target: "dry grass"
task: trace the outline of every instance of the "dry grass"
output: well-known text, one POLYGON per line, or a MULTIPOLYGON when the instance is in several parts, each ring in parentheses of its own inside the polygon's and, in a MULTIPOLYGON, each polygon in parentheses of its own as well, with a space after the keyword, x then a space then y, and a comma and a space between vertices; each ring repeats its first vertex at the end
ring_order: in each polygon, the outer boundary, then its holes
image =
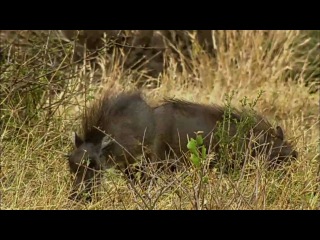
MULTIPOLYGON (((169 176, 163 173, 157 173, 159 180, 154 182, 146 189, 129 184, 118 172, 107 171, 105 179, 92 203, 78 204, 67 199, 71 184, 67 161, 63 155, 71 150, 72 146, 69 135, 79 127, 78 116, 86 102, 93 99, 105 90, 111 90, 115 92, 136 88, 133 77, 124 75, 121 66, 110 68, 105 67, 104 59, 99 59, 104 71, 94 73, 87 69, 74 67, 69 64, 70 52, 65 51, 66 56, 59 60, 61 64, 50 66, 37 72, 27 63, 28 59, 23 59, 24 66, 20 61, 14 61, 1 76, 0 90, 1 117, 0 148, 1 166, 0 179, 0 209, 316 209, 320 209, 319 176, 319 93, 310 94, 305 82, 313 76, 311 72, 319 71, 319 58, 310 62, 310 58, 319 47, 320 37, 316 47, 305 48, 308 38, 301 31, 219 31, 215 36, 217 51, 217 58, 213 60, 195 46, 192 61, 194 72, 176 73, 174 60, 162 76, 152 81, 159 84, 153 88, 144 87, 143 91, 151 105, 166 97, 176 97, 203 103, 214 103, 223 104, 226 94, 233 94, 232 104, 237 107, 241 106, 240 100, 246 97, 252 102, 262 89, 263 93, 255 108, 259 112, 265 115, 272 123, 281 125, 289 139, 293 141, 299 153, 299 159, 284 170, 266 171, 256 161, 235 175, 222 174, 217 171, 206 172, 208 179, 204 182, 200 172, 192 168, 169 176), (11 80, 19 83, 25 83, 26 78, 30 83, 12 92, 16 88, 8 87, 11 80), (64 82, 63 90, 47 96, 51 89, 64 82), (37 91, 27 86, 42 86, 37 91), (99 75, 99 83, 93 83, 91 76, 96 80, 99 75), (287 73, 289 69, 294 69, 295 73, 287 73), (44 71, 51 74, 42 76, 44 71), (27 96, 32 98, 26 101, 27 96)), ((39 52, 47 51, 48 60, 54 53, 49 53, 46 48, 39 48, 39 52)))

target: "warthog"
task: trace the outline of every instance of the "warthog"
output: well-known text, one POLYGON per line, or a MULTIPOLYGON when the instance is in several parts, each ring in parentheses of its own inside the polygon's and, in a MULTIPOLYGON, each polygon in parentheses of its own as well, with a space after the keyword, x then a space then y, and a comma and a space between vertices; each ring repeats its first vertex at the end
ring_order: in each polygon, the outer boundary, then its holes
POLYGON ((82 119, 82 125, 83 139, 74 133, 74 144, 75 148, 72 153, 68 156, 68 160, 71 173, 75 175, 75 179, 73 183, 73 190, 70 198, 79 200, 82 194, 87 192, 90 197, 93 189, 94 179, 99 181, 101 177, 101 171, 115 166, 125 171, 129 165, 135 162, 135 158, 142 154, 148 155, 148 146, 152 145, 155 134, 155 122, 152 108, 145 102, 140 93, 136 92, 123 93, 115 97, 104 96, 88 109, 82 119), (77 191, 82 189, 81 193, 79 196, 77 191))
MULTIPOLYGON (((159 106, 154 109, 156 124, 156 136, 154 146, 154 152, 160 162, 168 157, 176 159, 182 157, 187 151, 188 138, 195 138, 195 132, 202 131, 204 139, 204 144, 208 150, 210 146, 212 150, 219 155, 219 151, 221 148, 222 135, 217 135, 219 130, 218 124, 223 122, 226 108, 215 105, 205 105, 178 100, 169 99, 159 106)), ((253 116, 253 121, 249 128, 240 132, 238 123, 248 114, 234 110, 230 115, 229 128, 224 128, 230 139, 240 133, 241 141, 243 147, 243 151, 247 150, 251 146, 251 155, 256 156, 260 154, 265 154, 268 163, 279 164, 287 160, 291 157, 296 158, 298 154, 285 139, 282 128, 278 126, 274 129, 269 122, 258 115, 253 116)))
MULTIPOLYGON (((195 132, 202 131, 204 138, 204 145, 220 156, 221 140, 227 136, 231 139, 238 137, 238 145, 243 153, 251 149, 250 156, 265 155, 267 162, 276 165, 285 162, 291 158, 297 158, 298 154, 285 139, 282 128, 278 125, 274 130, 270 123, 259 115, 250 116, 245 112, 234 110, 229 114, 230 121, 225 120, 227 108, 215 105, 206 105, 171 99, 167 100, 159 106, 152 108, 145 102, 139 93, 124 93, 116 97, 104 97, 89 109, 83 119, 83 140, 76 133, 74 139, 75 149, 69 156, 69 162, 70 170, 75 176, 71 198, 78 199, 77 191, 84 185, 82 192, 91 194, 93 187, 93 178, 99 181, 101 170, 116 166, 121 169, 127 169, 131 164, 135 163, 136 157, 144 153, 147 159, 158 163, 156 167, 162 167, 169 154, 169 159, 181 159, 187 152, 188 137, 195 137, 195 132), (251 124, 239 131, 243 119, 251 120, 251 124), (221 123, 228 127, 223 129, 221 123), (225 137, 221 136, 224 129, 225 137)), ((173 164, 173 168, 177 165, 173 164)))

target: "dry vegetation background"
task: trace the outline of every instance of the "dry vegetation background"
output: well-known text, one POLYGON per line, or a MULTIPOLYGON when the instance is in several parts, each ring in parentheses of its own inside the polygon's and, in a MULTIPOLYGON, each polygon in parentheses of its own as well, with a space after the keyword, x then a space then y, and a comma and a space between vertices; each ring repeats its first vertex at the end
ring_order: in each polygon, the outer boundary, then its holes
POLYGON ((320 54, 320 31, 212 31, 215 55, 206 54, 195 41, 190 51, 191 58, 182 63, 182 72, 178 71, 177 61, 166 53, 167 67, 162 75, 154 77, 142 77, 123 68, 119 57, 115 53, 106 58, 104 54, 99 54, 94 69, 88 60, 77 64, 72 61, 74 46, 73 42, 64 42, 55 31, 1 31, 0 55, 0 162, 0 209, 7 209, 316 209, 320 209, 319 176, 319 108, 320 54), (166 97, 175 97, 202 103, 213 103, 224 104, 226 96, 232 94, 232 104, 237 107, 241 106, 241 100, 245 98, 252 102, 263 92, 254 108, 274 124, 282 126, 288 139, 294 143, 299 154, 298 160, 284 169, 275 171, 265 171, 257 165, 249 166, 238 174, 223 174, 214 170, 209 172, 207 181, 202 181, 198 172, 191 168, 187 172, 174 174, 170 176, 161 176, 161 180, 146 189, 131 185, 121 174, 114 171, 108 171, 104 180, 92 202, 87 204, 76 203, 68 199, 71 182, 67 161, 64 155, 72 150, 71 133, 79 128, 79 115, 85 105, 96 98, 105 90, 117 92, 137 88, 141 89, 151 105, 166 97))

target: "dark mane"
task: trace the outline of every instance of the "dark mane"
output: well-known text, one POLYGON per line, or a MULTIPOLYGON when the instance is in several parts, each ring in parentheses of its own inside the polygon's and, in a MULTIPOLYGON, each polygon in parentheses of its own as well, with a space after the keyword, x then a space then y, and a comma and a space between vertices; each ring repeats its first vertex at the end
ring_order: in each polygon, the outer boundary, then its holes
POLYGON ((109 119, 119 114, 128 107, 129 103, 138 99, 141 99, 141 93, 136 91, 121 93, 117 95, 111 94, 106 93, 85 110, 82 116, 82 133, 84 141, 88 141, 95 142, 100 140, 104 135, 103 131, 105 126, 109 119))
MULTIPOLYGON (((216 116, 222 117, 223 116, 226 109, 225 107, 214 104, 203 104, 195 103, 190 101, 175 99, 169 98, 171 99, 165 99, 164 104, 171 104, 173 107, 175 109, 182 112, 189 112, 189 114, 191 110, 195 110, 195 114, 198 111, 207 112, 212 114, 216 116)), ((232 109, 231 114, 231 118, 235 119, 240 120, 240 114, 241 114, 238 110, 234 109, 232 109)))
MULTIPOLYGON (((227 108, 216 104, 201 104, 179 99, 168 98, 163 101, 163 105, 171 104, 174 109, 183 112, 188 113, 192 113, 196 114, 199 110, 207 113, 210 113, 215 116, 219 117, 223 117, 227 108)), ((236 119, 234 120, 239 121, 244 118, 251 116, 254 120, 254 126, 256 131, 267 130, 273 127, 272 126, 271 123, 261 115, 255 112, 254 114, 250 113, 247 109, 241 109, 241 110, 232 107, 230 115, 231 119, 236 119)))
POLYGON ((186 111, 187 109, 194 108, 198 108, 200 107, 205 110, 215 111, 218 113, 223 113, 224 109, 223 107, 216 105, 209 105, 196 103, 189 101, 178 99, 169 98, 164 100, 164 104, 172 104, 174 108, 182 111, 186 111))

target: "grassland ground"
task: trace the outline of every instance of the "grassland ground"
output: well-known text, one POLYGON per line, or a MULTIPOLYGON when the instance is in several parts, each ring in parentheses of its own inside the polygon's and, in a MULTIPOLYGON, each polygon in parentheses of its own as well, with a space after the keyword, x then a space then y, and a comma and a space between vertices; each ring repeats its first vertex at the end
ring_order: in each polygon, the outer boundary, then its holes
POLYGON ((193 168, 170 175, 161 172, 156 173, 159 179, 146 188, 128 183, 121 173, 112 170, 108 171, 92 202, 86 204, 76 203, 68 199, 71 184, 68 166, 64 154, 70 152, 72 145, 70 138, 72 131, 76 131, 80 125, 79 115, 87 104, 97 98, 105 91, 118 92, 137 88, 137 74, 124 72, 120 62, 115 61, 108 65, 104 57, 99 58, 96 71, 82 65, 71 65, 72 51, 72 44, 64 45, 60 42, 56 42, 51 46, 47 35, 40 38, 38 43, 28 47, 28 51, 18 53, 17 50, 6 48, 7 57, 1 59, 0 88, 1 117, 0 122, 0 167, 0 209, 7 209, 316 209, 320 209, 319 111, 320 103, 319 92, 310 93, 311 85, 319 82, 320 62, 319 58, 320 38, 319 31, 219 31, 215 34, 217 55, 212 59, 195 44, 192 50, 192 58, 183 64, 192 66, 191 71, 176 72, 177 64, 171 57, 166 58, 169 66, 158 78, 144 78, 145 84, 140 88, 150 105, 155 105, 164 98, 173 97, 208 104, 225 104, 226 96, 232 96, 232 105, 241 108, 244 99, 251 103, 262 93, 253 109, 265 116, 273 124, 282 126, 289 141, 292 141, 299 154, 298 160, 280 170, 268 171, 261 166, 258 160, 253 161, 235 174, 223 174, 214 169, 205 173, 207 177, 204 182, 200 172, 193 168), (307 81, 313 83, 306 86, 307 81))

